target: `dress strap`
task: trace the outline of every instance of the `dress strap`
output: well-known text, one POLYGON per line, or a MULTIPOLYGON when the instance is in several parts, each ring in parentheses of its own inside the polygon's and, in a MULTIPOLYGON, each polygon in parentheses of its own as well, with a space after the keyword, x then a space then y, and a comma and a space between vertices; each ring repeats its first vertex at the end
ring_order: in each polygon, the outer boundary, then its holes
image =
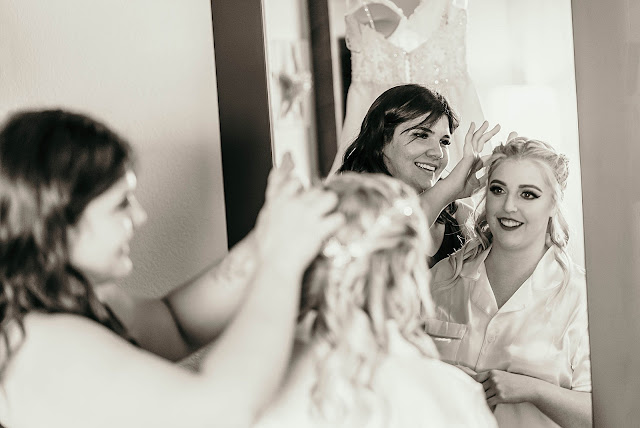
POLYGON ((368 2, 364 0, 361 0, 361 3, 369 22, 370 27, 375 31, 376 29, 375 24, 373 20, 373 18, 368 6, 368 2))

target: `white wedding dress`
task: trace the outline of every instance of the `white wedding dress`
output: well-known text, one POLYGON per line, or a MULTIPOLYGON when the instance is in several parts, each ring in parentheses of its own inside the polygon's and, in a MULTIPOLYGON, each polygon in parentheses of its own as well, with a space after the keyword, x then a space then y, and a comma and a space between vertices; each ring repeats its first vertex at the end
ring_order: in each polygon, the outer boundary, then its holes
POLYGON ((279 391, 253 428, 450 428, 497 428, 497 423, 487 405, 482 386, 461 370, 437 359, 424 356, 418 349, 404 338, 393 321, 388 321, 388 347, 386 355, 378 361, 373 378, 367 388, 358 393, 358 405, 349 400, 347 390, 338 391, 345 402, 351 402, 350 410, 337 421, 326 421, 314 415, 311 397, 318 379, 317 362, 314 357, 314 341, 304 344, 297 342, 288 372, 279 391))
POLYGON ((349 11, 345 16, 347 46, 351 52, 352 78, 347 97, 345 119, 339 141, 338 151, 331 172, 335 172, 340 167, 345 150, 357 136, 364 116, 375 99, 388 88, 407 83, 417 83, 439 92, 446 97, 460 119, 460 126, 454 134, 454 140, 450 148, 450 166, 454 166, 461 157, 464 137, 472 120, 479 126, 484 119, 477 93, 467 70, 466 49, 467 14, 465 4, 457 0, 422 0, 409 17, 405 16, 403 11, 391 0, 363 1, 358 8, 375 3, 383 4, 398 14, 400 20, 395 30, 387 38, 375 29, 374 15, 368 24, 360 23, 355 16, 355 11, 349 11))

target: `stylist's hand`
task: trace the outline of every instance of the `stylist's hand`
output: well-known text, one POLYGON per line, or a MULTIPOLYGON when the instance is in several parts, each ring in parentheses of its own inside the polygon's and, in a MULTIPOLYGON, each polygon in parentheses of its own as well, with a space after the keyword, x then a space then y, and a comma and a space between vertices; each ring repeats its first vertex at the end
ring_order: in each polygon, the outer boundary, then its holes
POLYGON ((460 199, 471 196, 485 184, 486 177, 481 178, 477 178, 476 174, 483 166, 483 162, 480 155, 486 143, 500 131, 500 124, 495 125, 491 130, 487 131, 489 125, 487 121, 484 121, 480 128, 476 130, 474 122, 471 123, 468 131, 465 137, 465 142, 463 148, 463 157, 456 167, 460 166, 466 173, 463 186, 458 198, 460 199))
POLYGON ((536 386, 541 380, 529 376, 498 370, 488 370, 490 371, 480 372, 472 376, 475 380, 483 385, 488 405, 493 410, 497 404, 506 403, 518 403, 531 401, 531 394, 534 393, 536 386))
POLYGON ((338 201, 337 196, 333 193, 318 189, 304 190, 301 182, 293 174, 293 162, 290 155, 286 154, 280 167, 271 171, 267 187, 265 204, 259 214, 255 231, 256 235, 255 240, 259 255, 263 262, 285 274, 301 275, 311 261, 316 256, 323 241, 329 237, 344 221, 342 214, 333 213, 338 201))
POLYGON ((452 189, 453 200, 466 198, 472 195, 484 184, 476 177, 476 173, 484 166, 479 155, 483 149, 486 142, 490 140, 500 129, 499 125, 494 126, 490 131, 487 131, 488 123, 486 120, 478 130, 475 129, 475 123, 471 123, 468 131, 465 137, 465 142, 463 148, 463 157, 444 180, 448 183, 447 187, 452 189))

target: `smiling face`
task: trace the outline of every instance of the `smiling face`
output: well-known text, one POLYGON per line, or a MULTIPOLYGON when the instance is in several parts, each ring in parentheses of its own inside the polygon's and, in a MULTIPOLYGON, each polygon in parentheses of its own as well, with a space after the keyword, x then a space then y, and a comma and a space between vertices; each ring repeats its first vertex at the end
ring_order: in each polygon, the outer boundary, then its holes
POLYGON ((531 160, 523 160, 508 159, 501 162, 493 171, 489 179, 486 200, 486 216, 489 227, 493 235, 493 245, 512 250, 519 250, 538 246, 542 249, 546 244, 546 234, 549 220, 554 213, 555 203, 553 197, 553 190, 544 175, 543 166, 531 160))
POLYGON ((451 138, 447 116, 443 116, 430 126, 420 125, 428 117, 429 113, 397 126, 392 139, 383 149, 384 162, 391 175, 403 181, 413 187, 417 192, 421 192, 432 187, 437 181, 447 165, 449 156, 448 152, 451 138))
POLYGON ((129 254, 129 244, 134 234, 134 229, 142 225, 146 220, 146 213, 134 196, 136 185, 136 175, 130 171, 107 190, 89 203, 76 224, 68 229, 70 261, 73 266, 87 276, 95 284, 114 279, 121 278, 129 274, 132 269, 132 264, 129 254))

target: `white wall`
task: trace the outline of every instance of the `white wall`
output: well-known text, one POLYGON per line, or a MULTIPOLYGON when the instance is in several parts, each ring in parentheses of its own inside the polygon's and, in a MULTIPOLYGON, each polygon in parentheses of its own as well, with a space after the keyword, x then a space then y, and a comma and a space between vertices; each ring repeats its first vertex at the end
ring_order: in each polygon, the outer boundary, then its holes
POLYGON ((104 121, 131 141, 139 156, 139 199, 148 211, 149 221, 139 232, 131 247, 135 273, 123 283, 123 287, 145 295, 158 295, 188 278, 226 252, 226 233, 210 2, 206 0, 55 0, 0 0, 0 119, 4 120, 9 112, 18 109, 58 106, 86 112, 104 121))
POLYGON ((570 163, 570 172, 564 200, 570 231, 569 252, 575 262, 584 267, 584 241, 581 178, 572 26, 571 0, 468 0, 468 25, 467 50, 469 71, 477 89, 485 117, 491 124, 500 123, 503 129, 492 141, 498 143, 504 141, 511 130, 517 131, 520 135, 545 141, 551 144, 560 152, 568 156, 570 163))

